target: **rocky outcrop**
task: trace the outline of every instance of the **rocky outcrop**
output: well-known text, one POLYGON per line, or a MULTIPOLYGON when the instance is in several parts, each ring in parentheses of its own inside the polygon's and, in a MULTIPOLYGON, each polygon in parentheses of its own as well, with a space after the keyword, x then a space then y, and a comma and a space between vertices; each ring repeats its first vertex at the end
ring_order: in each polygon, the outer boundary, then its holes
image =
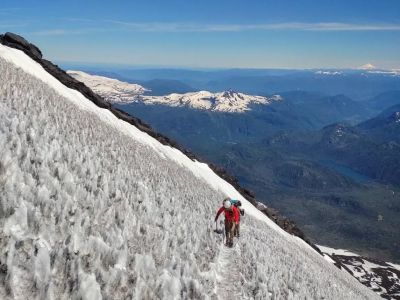
POLYGON ((400 269, 394 265, 382 261, 361 256, 351 253, 347 254, 343 253, 338 254, 334 253, 323 253, 330 257, 338 268, 348 272, 360 282, 379 294, 382 298, 389 299, 400 299, 400 285, 399 281, 400 275, 400 269))
POLYGON ((27 54, 32 58, 37 61, 42 59, 42 53, 39 48, 32 44, 22 37, 13 33, 8 32, 3 35, 0 35, 0 43, 7 46, 21 50, 27 54))
MULTIPOLYGON (((199 159, 191 152, 183 148, 175 142, 167 137, 154 131, 150 126, 139 119, 120 110, 114 107, 100 96, 96 94, 83 83, 75 79, 69 75, 63 70, 51 62, 43 58, 42 53, 39 48, 32 44, 22 37, 8 32, 0 36, 0 43, 6 46, 21 50, 27 55, 37 62, 49 73, 66 86, 70 88, 78 91, 98 106, 109 110, 117 117, 137 127, 159 141, 161 143, 178 149, 191 159, 199 161, 204 161, 199 159)), ((304 240, 313 247, 316 251, 320 252, 318 248, 309 241, 301 230, 291 221, 270 208, 258 202, 252 192, 240 186, 238 180, 223 169, 215 165, 206 162, 212 170, 222 178, 233 186, 241 193, 243 197, 250 201, 254 206, 258 208, 282 228, 289 233, 297 236, 304 240)))

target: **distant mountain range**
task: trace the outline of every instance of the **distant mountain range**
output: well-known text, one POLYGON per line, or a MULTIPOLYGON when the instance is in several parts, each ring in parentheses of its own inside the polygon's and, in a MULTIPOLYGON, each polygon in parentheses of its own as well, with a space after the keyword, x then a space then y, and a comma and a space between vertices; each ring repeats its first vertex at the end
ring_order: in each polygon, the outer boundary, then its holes
MULTIPOLYGON (((137 84, 123 82, 116 79, 111 79, 107 77, 95 75, 91 75, 87 73, 79 71, 68 71, 68 74, 80 81, 83 82, 94 91, 110 102, 128 102, 141 103, 149 105, 157 104, 175 107, 184 107, 203 110, 237 113, 251 110, 251 105, 257 104, 262 105, 268 105, 275 101, 279 101, 283 98, 278 95, 267 97, 252 95, 248 95, 230 90, 217 93, 212 93, 207 91, 203 91, 180 94, 174 93, 162 96, 150 95, 144 95, 146 91, 151 93, 151 90, 137 84)), ((155 80, 147 82, 159 87, 160 81, 155 80)))
POLYGON ((400 144, 396 142, 400 128, 400 123, 398 120, 398 113, 394 113, 385 118, 379 118, 380 124, 375 118, 368 121, 357 126, 353 126, 339 123, 328 126, 319 131, 300 134, 284 134, 278 138, 276 136, 265 141, 264 146, 268 146, 286 152, 296 153, 299 155, 305 155, 312 159, 327 160, 333 160, 371 178, 377 180, 387 183, 395 184, 400 186, 400 144), (369 123, 371 127, 367 127, 369 123), (370 124, 374 124, 373 128, 370 124))
POLYGON ((400 104, 396 104, 386 109, 380 114, 376 117, 359 124, 358 128, 366 134, 372 136, 374 140, 382 142, 387 142, 389 143, 394 142, 400 144, 400 104))
POLYGON ((82 81, 96 92, 111 102, 125 102, 130 104, 121 108, 134 112, 161 130, 166 130, 179 140, 182 131, 192 138, 197 135, 196 141, 204 145, 205 152, 210 143, 217 145, 226 143, 255 142, 272 136, 282 130, 300 131, 292 135, 284 134, 283 144, 277 143, 274 136, 267 146, 280 147, 282 152, 292 151, 302 153, 310 153, 322 160, 335 160, 375 179, 400 185, 400 176, 396 170, 398 166, 396 158, 400 133, 400 104, 389 107, 376 117, 367 119, 379 104, 383 107, 400 101, 400 91, 383 92, 366 103, 356 102, 344 95, 327 96, 316 93, 300 92, 288 92, 269 97, 247 95, 233 91, 214 93, 204 91, 181 94, 173 94, 162 96, 143 95, 148 90, 144 86, 70 70, 69 74, 82 81), (356 126, 344 123, 327 126, 332 123, 344 120, 354 124, 365 119, 365 121, 356 126), (237 113, 246 112, 246 116, 227 115, 223 113, 237 113), (324 127, 321 131, 305 132, 301 131, 324 127), (190 109, 199 109, 203 112, 194 112, 190 109), (219 112, 211 115, 205 111, 219 112))
POLYGON ((400 100, 400 90, 392 90, 390 91, 384 92, 377 95, 369 100, 368 103, 371 108, 379 112, 380 112, 386 109, 397 104, 399 104, 400 100))
POLYGON ((344 94, 354 100, 359 101, 368 100, 377 95, 389 91, 400 90, 400 70, 385 70, 373 69, 369 70, 357 69, 319 69, 299 70, 277 69, 233 69, 211 70, 165 69, 128 69, 108 68, 104 71, 100 68, 91 68, 86 66, 78 69, 87 71, 90 73, 108 76, 125 81, 141 84, 146 87, 146 81, 156 80, 161 82, 166 80, 173 84, 169 90, 164 83, 160 86, 156 85, 152 88, 154 95, 163 95, 173 93, 183 93, 204 90, 212 92, 218 92, 232 89, 247 94, 266 96, 274 94, 280 94, 286 91, 303 91, 320 93, 328 95, 344 94), (179 90, 172 88, 181 86, 179 90))
POLYGON ((213 93, 206 91, 202 91, 183 94, 176 94, 176 93, 164 96, 143 96, 136 99, 136 102, 140 102, 146 104, 153 104, 166 105, 176 107, 185 107, 204 110, 235 113, 239 113, 251 110, 251 105, 268 105, 276 101, 281 101, 283 97, 276 95, 269 97, 258 96, 252 95, 248 95, 230 90, 217 93, 213 93))

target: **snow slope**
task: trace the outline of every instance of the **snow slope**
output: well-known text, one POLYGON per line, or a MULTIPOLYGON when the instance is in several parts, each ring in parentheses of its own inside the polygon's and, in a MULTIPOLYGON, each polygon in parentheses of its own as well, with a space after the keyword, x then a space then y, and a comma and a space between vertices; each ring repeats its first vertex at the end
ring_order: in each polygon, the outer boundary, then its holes
POLYGON ((111 112, 96 106, 81 94, 64 86, 21 51, 0 45, 0 190, 0 299, 7 299, 79 299, 209 299, 224 298, 220 277, 227 273, 221 263, 230 266, 235 260, 235 296, 229 295, 230 299, 373 299, 377 296, 350 276, 327 262, 302 240, 286 233, 244 199, 232 186, 217 176, 207 165, 192 161, 178 150, 165 146, 133 126, 116 118, 111 112), (243 223, 242 236, 231 258, 222 252, 221 238, 213 232, 213 216, 221 201, 227 195, 242 200, 246 213, 243 223))
POLYGON ((96 93, 111 103, 117 102, 121 103, 126 102, 131 102, 135 98, 140 95, 141 95, 147 91, 149 91, 139 84, 133 84, 102 76, 93 75, 80 71, 66 71, 69 75, 82 82, 96 93))

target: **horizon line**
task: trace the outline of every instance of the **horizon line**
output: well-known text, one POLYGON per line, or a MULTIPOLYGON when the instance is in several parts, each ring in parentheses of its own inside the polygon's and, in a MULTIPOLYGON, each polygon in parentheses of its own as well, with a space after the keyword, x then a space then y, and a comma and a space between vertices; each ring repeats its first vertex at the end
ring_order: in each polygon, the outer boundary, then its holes
POLYGON ((96 62, 74 61, 70 61, 53 59, 57 64, 66 65, 76 65, 80 67, 100 67, 104 66, 119 67, 124 67, 125 70, 130 68, 147 70, 152 69, 165 69, 188 70, 299 70, 297 71, 305 70, 303 71, 311 70, 309 71, 318 70, 327 71, 332 70, 339 71, 337 70, 348 71, 398 71, 399 73, 400 69, 396 68, 383 68, 377 67, 369 69, 370 68, 362 68, 362 66, 354 67, 251 67, 229 66, 218 66, 212 67, 208 66, 182 65, 142 64, 121 63, 115 62, 116 63, 108 62, 96 62))

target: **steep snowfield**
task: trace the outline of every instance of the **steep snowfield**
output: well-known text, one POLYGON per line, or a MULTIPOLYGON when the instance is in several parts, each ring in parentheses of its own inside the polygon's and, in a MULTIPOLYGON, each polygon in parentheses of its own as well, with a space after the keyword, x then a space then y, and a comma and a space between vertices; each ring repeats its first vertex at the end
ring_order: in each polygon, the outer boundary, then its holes
POLYGON ((117 102, 130 102, 136 97, 149 90, 140 85, 124 82, 114 79, 102 76, 93 75, 80 71, 67 71, 68 74, 78 80, 85 83, 85 85, 92 89, 96 93, 101 96, 108 101, 112 103, 117 102))
POLYGON ((378 297, 350 276, 327 262, 303 241, 287 234, 240 196, 234 188, 216 175, 207 165, 192 161, 176 149, 164 145, 129 124, 118 119, 107 110, 99 108, 76 91, 65 87, 22 52, 0 45, 0 185, 0 299, 127 299, 214 299, 218 298, 247 299, 371 299, 378 297), (220 237, 213 232, 213 215, 225 195, 241 199, 247 214, 243 220, 242 235, 239 243, 227 254, 220 237), (233 286, 234 294, 226 294, 226 283, 233 286))
POLYGON ((212 93, 207 91, 203 91, 180 94, 175 93, 163 96, 152 96, 142 95, 147 90, 139 85, 122 82, 118 80, 105 77, 88 74, 80 71, 68 71, 67 73, 76 79, 84 83, 94 91, 110 102, 138 102, 150 105, 156 104, 177 107, 183 106, 195 109, 218 111, 225 112, 238 113, 251 110, 251 104, 258 104, 267 105, 273 102, 282 100, 281 96, 277 95, 270 97, 257 96, 253 95, 249 95, 232 91, 228 91, 217 93, 212 93))

